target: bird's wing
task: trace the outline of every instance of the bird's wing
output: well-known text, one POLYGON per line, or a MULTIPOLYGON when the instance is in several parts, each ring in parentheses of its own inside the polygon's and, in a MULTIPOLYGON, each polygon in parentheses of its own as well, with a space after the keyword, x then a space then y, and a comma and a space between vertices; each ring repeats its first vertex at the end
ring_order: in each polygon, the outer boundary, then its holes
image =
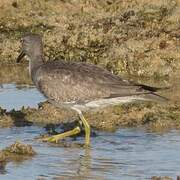
POLYGON ((49 98, 59 102, 68 102, 73 101, 77 102, 77 101, 81 102, 103 98, 108 98, 133 95, 150 93, 151 92, 156 91, 156 89, 148 86, 136 84, 130 81, 124 80, 121 77, 114 75, 108 71, 100 67, 91 64, 83 63, 58 61, 50 62, 45 64, 38 69, 36 73, 36 84, 39 89, 43 94, 49 98))

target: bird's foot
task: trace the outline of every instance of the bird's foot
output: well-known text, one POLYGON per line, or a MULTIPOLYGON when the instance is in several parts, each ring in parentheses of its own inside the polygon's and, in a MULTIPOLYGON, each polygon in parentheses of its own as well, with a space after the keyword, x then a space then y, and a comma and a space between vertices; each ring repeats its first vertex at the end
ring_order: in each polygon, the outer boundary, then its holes
POLYGON ((80 127, 77 126, 77 127, 72 130, 59 134, 48 137, 42 138, 41 140, 45 142, 59 143, 58 142, 58 141, 67 137, 75 135, 80 133, 81 131, 80 127))

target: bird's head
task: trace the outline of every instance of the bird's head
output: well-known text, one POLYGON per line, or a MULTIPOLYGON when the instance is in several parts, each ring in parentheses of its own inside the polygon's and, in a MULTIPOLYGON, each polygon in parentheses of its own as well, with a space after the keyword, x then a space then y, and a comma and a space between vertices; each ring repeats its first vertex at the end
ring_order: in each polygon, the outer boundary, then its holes
POLYGON ((43 51, 42 42, 42 37, 40 35, 36 34, 29 34, 31 35, 27 35, 22 38, 21 39, 22 49, 21 47, 21 52, 18 57, 16 61, 19 62, 20 62, 22 58, 26 55, 31 59, 34 57, 41 56, 42 56, 43 51))

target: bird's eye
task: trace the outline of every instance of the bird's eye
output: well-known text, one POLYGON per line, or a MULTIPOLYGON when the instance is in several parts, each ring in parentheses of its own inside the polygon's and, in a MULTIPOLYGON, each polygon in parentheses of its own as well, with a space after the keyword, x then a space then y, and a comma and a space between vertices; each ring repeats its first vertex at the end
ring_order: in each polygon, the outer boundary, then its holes
POLYGON ((20 42, 23 43, 24 41, 23 37, 22 39, 21 37, 20 42))

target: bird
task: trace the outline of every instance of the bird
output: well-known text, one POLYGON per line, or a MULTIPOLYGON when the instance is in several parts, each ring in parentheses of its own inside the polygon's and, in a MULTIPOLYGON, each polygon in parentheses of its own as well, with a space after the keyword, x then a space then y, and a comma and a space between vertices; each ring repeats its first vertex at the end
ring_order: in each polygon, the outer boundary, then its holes
MULTIPOLYGON (((21 39, 21 51, 19 55, 16 60, 18 64, 22 60, 25 55, 28 57, 29 63, 29 74, 34 84, 37 88, 47 99, 50 103, 57 107, 65 107, 74 110, 78 113, 82 127, 84 127, 85 133, 85 139, 84 146, 90 146, 90 138, 91 128, 88 122, 83 115, 83 111, 91 110, 96 109, 127 102, 140 100, 144 101, 167 101, 167 98, 159 95, 155 92, 166 88, 147 86, 149 85, 140 84, 133 81, 125 79, 118 75, 116 75, 109 71, 97 65, 89 63, 83 62, 59 60, 49 61, 45 62, 44 54, 43 49, 43 43, 42 36, 38 34, 31 34, 24 35, 21 39)), ((56 142, 67 137, 81 133, 82 128, 79 125, 73 129, 63 133, 55 135, 49 137, 44 139, 45 141, 50 142, 56 142)))

